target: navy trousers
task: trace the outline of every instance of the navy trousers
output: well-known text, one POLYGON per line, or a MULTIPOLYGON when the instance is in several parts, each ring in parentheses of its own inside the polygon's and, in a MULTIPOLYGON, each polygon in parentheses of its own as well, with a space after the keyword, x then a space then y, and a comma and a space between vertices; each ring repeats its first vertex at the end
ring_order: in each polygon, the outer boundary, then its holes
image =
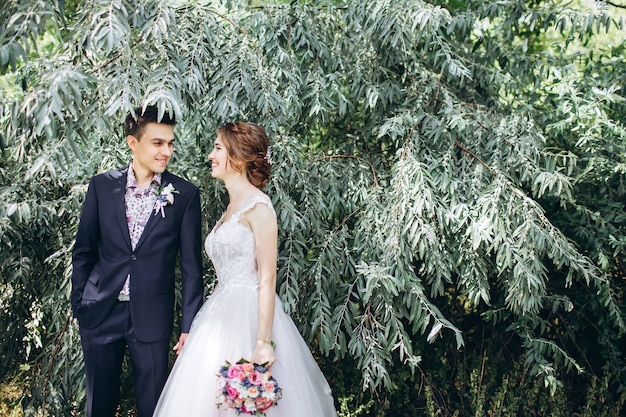
POLYGON ((157 402, 168 375, 168 362, 169 340, 147 343, 137 340, 132 323, 129 302, 117 302, 110 313, 100 325, 93 329, 80 328, 80 332, 85 362, 87 411, 87 417, 114 417, 120 400, 120 380, 124 356, 127 347, 130 357, 134 380, 137 417, 152 417, 157 402))

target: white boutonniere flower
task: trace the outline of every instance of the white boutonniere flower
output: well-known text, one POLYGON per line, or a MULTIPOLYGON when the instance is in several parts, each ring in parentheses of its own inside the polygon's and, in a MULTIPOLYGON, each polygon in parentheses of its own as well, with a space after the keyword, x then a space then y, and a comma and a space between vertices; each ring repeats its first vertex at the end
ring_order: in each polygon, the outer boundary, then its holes
POLYGON ((163 186, 156 192, 157 198, 154 209, 155 215, 160 212, 163 218, 165 217, 164 207, 168 205, 173 205, 174 201, 174 195, 179 193, 170 182, 169 184, 163 186))

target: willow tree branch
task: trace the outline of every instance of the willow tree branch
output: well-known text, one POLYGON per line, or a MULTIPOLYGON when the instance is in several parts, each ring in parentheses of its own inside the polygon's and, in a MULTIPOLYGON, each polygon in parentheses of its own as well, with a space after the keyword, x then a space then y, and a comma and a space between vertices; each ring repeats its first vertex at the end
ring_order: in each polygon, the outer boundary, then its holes
POLYGON ((626 5, 623 5, 617 4, 611 1, 605 1, 606 4, 617 8, 626 9, 626 5))

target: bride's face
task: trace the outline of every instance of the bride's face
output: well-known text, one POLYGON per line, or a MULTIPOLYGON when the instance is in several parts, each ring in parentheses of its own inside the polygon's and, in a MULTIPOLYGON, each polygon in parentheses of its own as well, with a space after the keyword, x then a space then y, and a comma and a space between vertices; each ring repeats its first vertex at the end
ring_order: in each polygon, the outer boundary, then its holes
POLYGON ((218 136, 215 141, 213 149, 208 156, 208 158, 211 162, 211 173, 212 177, 219 179, 224 179, 225 175, 232 171, 232 168, 229 162, 228 151, 222 140, 218 136))

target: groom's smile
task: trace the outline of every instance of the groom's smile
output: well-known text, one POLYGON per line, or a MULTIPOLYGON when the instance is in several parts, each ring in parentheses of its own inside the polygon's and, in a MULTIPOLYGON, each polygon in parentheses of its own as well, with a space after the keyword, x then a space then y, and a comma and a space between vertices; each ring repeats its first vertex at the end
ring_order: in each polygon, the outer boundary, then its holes
POLYGON ((127 138, 129 146, 133 153, 133 168, 140 182, 139 177, 143 177, 147 180, 152 178, 155 173, 163 173, 165 170, 169 161, 173 154, 175 137, 172 126, 158 123, 149 123, 144 126, 139 138, 131 135, 127 138))

